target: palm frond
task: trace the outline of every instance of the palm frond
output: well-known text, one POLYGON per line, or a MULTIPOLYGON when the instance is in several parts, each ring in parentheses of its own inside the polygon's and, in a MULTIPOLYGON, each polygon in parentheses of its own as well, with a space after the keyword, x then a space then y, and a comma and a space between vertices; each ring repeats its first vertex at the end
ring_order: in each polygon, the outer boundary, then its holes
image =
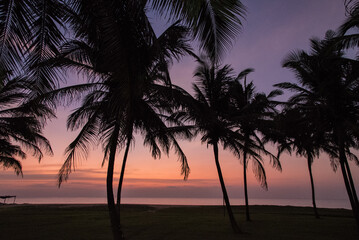
POLYGON ((36 89, 33 89, 40 93, 49 91, 57 88, 60 75, 59 71, 46 64, 41 64, 44 62, 59 55, 59 49, 65 38, 62 33, 65 28, 64 21, 68 14, 67 7, 62 1, 52 0, 43 0, 41 1, 37 1, 34 5, 34 10, 33 19, 30 25, 31 31, 31 35, 28 43, 29 47, 28 55, 26 61, 26 65, 28 69, 28 74, 32 80, 36 89))
POLYGON ((99 120, 98 116, 94 113, 88 120, 79 133, 75 139, 65 150, 66 154, 66 159, 63 164, 59 171, 58 176, 58 186, 60 187, 63 181, 67 180, 71 172, 75 170, 76 166, 76 161, 82 159, 86 159, 88 152, 88 143, 95 143, 99 132, 98 130, 99 120))
POLYGON ((33 10, 33 5, 31 1, 26 0, 22 1, 10 0, 5 0, 0 2, 0 68, 9 71, 20 71, 21 65, 21 60, 24 54, 24 49, 27 49, 26 43, 29 37, 30 29, 29 23, 31 22, 33 10))
POLYGON ((6 169, 9 168, 13 168, 16 174, 16 175, 20 175, 20 173, 22 177, 23 175, 21 162, 16 159, 12 157, 4 156, 1 155, 1 152, 0 155, 0 166, 1 166, 6 169))
POLYGON ((255 71, 254 70, 253 68, 248 68, 244 70, 239 73, 236 78, 237 81, 242 79, 248 75, 249 74, 255 71))
POLYGON ((227 0, 223 1, 213 0, 199 0, 194 2, 190 2, 181 0, 170 1, 162 0, 154 0, 152 3, 153 8, 159 11, 160 14, 169 14, 171 18, 182 19, 193 31, 194 37, 200 41, 201 49, 205 50, 214 62, 218 62, 226 51, 231 47, 233 41, 241 29, 242 23, 241 18, 244 18, 246 9, 240 1, 234 0, 227 0))
POLYGON ((173 136, 171 136, 172 140, 172 144, 175 151, 178 156, 179 160, 181 164, 181 175, 183 175, 185 181, 186 179, 187 181, 190 171, 190 167, 189 167, 186 155, 184 153, 176 140, 173 136))
POLYGON ((266 190, 268 190, 268 185, 267 183, 265 170, 263 164, 262 166, 262 162, 257 159, 254 161, 252 161, 252 166, 253 172, 255 176, 260 183, 261 187, 265 189, 266 190))
POLYGON ((158 47, 160 51, 156 52, 162 53, 165 58, 166 59, 170 60, 170 59, 174 58, 178 60, 187 53, 192 51, 191 47, 186 36, 187 36, 189 29, 183 26, 179 25, 179 21, 177 21, 164 31, 158 38, 156 42, 158 43, 158 47))

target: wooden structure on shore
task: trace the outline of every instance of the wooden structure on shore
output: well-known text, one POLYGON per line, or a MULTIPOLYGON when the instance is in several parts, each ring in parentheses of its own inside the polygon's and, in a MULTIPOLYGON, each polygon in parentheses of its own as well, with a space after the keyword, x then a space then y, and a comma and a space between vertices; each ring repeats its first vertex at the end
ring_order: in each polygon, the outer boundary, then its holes
POLYGON ((12 198, 14 198, 13 203, 14 205, 16 198, 16 196, 11 196, 8 195, 4 196, 0 196, 0 199, 4 199, 4 204, 5 204, 7 199, 12 198))

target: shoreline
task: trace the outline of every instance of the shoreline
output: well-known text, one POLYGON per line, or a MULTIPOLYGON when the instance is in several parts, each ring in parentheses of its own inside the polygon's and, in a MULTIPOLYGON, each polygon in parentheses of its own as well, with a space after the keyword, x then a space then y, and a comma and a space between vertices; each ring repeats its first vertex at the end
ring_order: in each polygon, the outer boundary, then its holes
MULTIPOLYGON (((185 205, 193 206, 219 206, 223 205, 223 198, 173 198, 158 198, 136 197, 123 197, 121 200, 122 204, 154 205, 187 206, 185 205)), ((107 204, 107 201, 105 197, 46 197, 28 198, 19 196, 14 203, 21 204, 107 204)), ((255 198, 251 198, 249 202, 250 206, 257 205, 293 206, 304 207, 312 207, 312 200, 304 198, 302 199, 275 199, 255 198)), ((351 209, 349 201, 345 199, 335 199, 327 200, 317 199, 316 204, 318 208, 351 209)), ((241 206, 245 204, 244 199, 240 198, 231 198, 230 202, 232 206, 241 206)))
MULTIPOLYGON (((0 207, 33 206, 47 206, 52 207, 50 206, 77 207, 92 207, 90 206, 98 207, 107 206, 107 203, 4 203, 0 203, 0 207)), ((211 208, 226 207, 223 205, 197 205, 195 204, 191 205, 185 204, 187 205, 160 204, 147 204, 125 203, 120 206, 127 207, 148 207, 157 209, 176 208, 199 208, 203 207, 207 208, 211 208)), ((282 205, 261 205, 255 204, 253 205, 249 205, 249 207, 258 208, 291 208, 310 209, 314 207, 309 206, 282 205)), ((334 210, 338 210, 351 211, 351 209, 343 208, 338 207, 338 208, 317 207, 317 209, 334 210)), ((246 205, 230 205, 234 208, 244 208, 246 205)))

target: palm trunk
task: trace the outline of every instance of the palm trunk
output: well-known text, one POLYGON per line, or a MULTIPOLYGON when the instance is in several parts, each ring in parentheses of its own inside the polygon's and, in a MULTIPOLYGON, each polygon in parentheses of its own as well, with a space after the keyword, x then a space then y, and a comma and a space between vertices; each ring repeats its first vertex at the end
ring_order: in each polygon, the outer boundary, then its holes
POLYGON ((117 212, 119 221, 121 220, 120 218, 120 214, 121 196, 122 188, 124 175, 125 169, 126 164, 129 150, 131 141, 131 138, 128 138, 127 141, 126 147, 123 159, 121 171, 119 181, 117 195, 117 212))
POLYGON ((349 182, 346 169, 344 162, 343 163, 341 159, 340 161, 340 164, 343 177, 343 178, 347 192, 351 205, 353 212, 355 212, 356 206, 354 200, 353 195, 349 182))
POLYGON ((250 221, 249 207, 248 198, 247 181, 247 177, 246 173, 247 167, 247 152, 248 151, 244 150, 243 155, 243 161, 244 177, 244 187, 245 199, 246 215, 246 220, 249 221, 250 221))
POLYGON ((220 182, 224 200, 226 205, 227 210, 231 224, 232 228, 235 233, 240 233, 241 231, 234 217, 230 204, 228 196, 224 182, 222 174, 221 169, 218 158, 218 144, 214 142, 213 146, 215 161, 217 169, 220 182))
POLYGON ((308 167, 310 178, 311 184, 312 200, 313 207, 315 215, 316 218, 320 218, 319 214, 317 210, 315 196, 314 182, 312 172, 312 161, 311 157, 308 156, 307 161, 308 167))
POLYGON ((344 162, 346 167, 349 181, 353 194, 354 201, 356 206, 357 206, 357 210, 359 210, 359 204, 358 197, 356 191, 356 190, 352 176, 350 169, 350 168, 347 158, 345 158, 345 162, 344 162))
POLYGON ((119 220, 117 214, 114 197, 113 188, 113 177, 115 158, 117 146, 117 141, 119 133, 119 126, 116 124, 113 135, 111 138, 110 149, 110 155, 108 161, 108 168, 106 185, 107 187, 107 199, 110 218, 112 231, 114 239, 115 240, 121 240, 123 239, 119 220))
POLYGON ((350 183, 348 175, 350 174, 350 172, 349 168, 347 168, 345 163, 346 163, 347 160, 345 154, 345 150, 342 143, 340 143, 339 146, 339 157, 341 169, 345 185, 347 192, 351 205, 354 217, 356 221, 358 229, 359 229, 359 221, 358 206, 355 200, 354 194, 353 187, 350 183), (348 171, 349 169, 349 173, 348 171))

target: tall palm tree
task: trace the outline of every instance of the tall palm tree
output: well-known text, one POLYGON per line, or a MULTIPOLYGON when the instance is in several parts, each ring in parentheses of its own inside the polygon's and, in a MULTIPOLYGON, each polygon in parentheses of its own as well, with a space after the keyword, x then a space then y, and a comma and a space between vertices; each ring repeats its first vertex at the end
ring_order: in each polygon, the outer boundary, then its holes
MULTIPOLYGON (((185 37, 188 29, 175 23, 167 29, 156 39, 156 43, 149 48, 152 55, 152 65, 144 80, 148 86, 144 89, 141 89, 142 92, 136 94, 127 105, 125 114, 128 118, 126 121, 126 128, 124 133, 126 144, 118 187, 117 198, 117 205, 120 206, 122 184, 126 162, 134 131, 143 130, 146 145, 152 146, 152 155, 154 158, 161 156, 157 146, 152 145, 161 138, 165 138, 159 141, 165 144, 174 143, 174 147, 181 159, 182 164, 182 173, 185 179, 188 177, 189 170, 186 162, 186 158, 174 137, 175 135, 179 136, 183 134, 187 137, 191 135, 189 131, 186 127, 177 125, 178 122, 171 124, 177 124, 173 127, 168 127, 164 122, 169 120, 164 114, 171 114, 174 108, 178 105, 171 96, 172 87, 171 80, 168 71, 168 63, 173 58, 179 59, 179 57, 191 51, 185 37), (158 130, 143 129, 146 125, 158 130), (157 84, 162 82, 162 85, 157 84)), ((137 87, 132 85, 133 91, 138 91, 137 87)), ((168 153, 168 146, 162 148, 168 153)))
MULTIPOLYGON (((53 61, 60 66, 74 68, 86 71, 97 77, 96 82, 56 90, 51 95, 59 97, 83 90, 87 91, 82 105, 69 116, 68 127, 72 130, 82 128, 78 136, 70 145, 67 150, 67 158, 59 173, 59 183, 66 179, 75 166, 74 162, 80 151, 86 154, 88 145, 95 141, 99 141, 103 143, 105 155, 104 159, 108 159, 107 195, 113 232, 116 239, 121 239, 119 208, 116 209, 113 191, 113 174, 116 150, 125 147, 125 151, 118 189, 118 205, 120 204, 121 190, 126 162, 134 131, 139 131, 145 136, 144 144, 150 146, 153 157, 161 157, 161 149, 167 154, 171 147, 179 154, 182 167, 182 172, 186 179, 189 170, 186 158, 175 138, 182 134, 189 136, 189 132, 181 126, 171 127, 166 121, 166 115, 171 114, 175 104, 171 98, 171 83, 168 72, 168 66, 173 58, 178 58, 190 49, 185 38, 187 29, 175 23, 157 38, 147 20, 144 7, 136 4, 131 5, 131 0, 125 8, 119 5, 115 15, 108 14, 108 18, 113 17, 118 17, 118 21, 107 19, 108 24, 112 23, 114 28, 108 29, 108 31, 114 31, 113 41, 118 42, 110 55, 105 55, 108 46, 102 47, 102 42, 71 41, 64 46, 63 56, 53 61)), ((101 22, 97 24, 99 29, 106 28, 101 22)), ((106 13, 112 13, 107 8, 106 13)), ((109 8, 111 6, 100 6, 109 8)))
POLYGON ((235 154, 239 156, 242 137, 235 130, 235 124, 229 120, 229 104, 230 100, 229 93, 229 84, 234 80, 233 71, 229 65, 221 67, 211 61, 210 58, 202 57, 196 57, 199 64, 195 71, 194 77, 196 81, 193 85, 195 96, 193 97, 188 93, 181 89, 177 88, 181 93, 174 97, 181 103, 184 111, 174 114, 173 117, 187 123, 194 128, 195 135, 202 134, 201 142, 213 146, 214 157, 223 196, 231 225, 234 232, 239 233, 240 229, 236 221, 232 211, 228 195, 225 185, 219 159, 219 144, 223 145, 224 149, 229 149, 235 154))
POLYGON ((320 117, 315 123, 315 127, 327 135, 328 143, 320 147, 334 158, 338 158, 344 181, 353 212, 359 228, 359 214, 358 209, 359 205, 357 196, 348 161, 348 157, 358 163, 358 159, 351 154, 351 149, 358 149, 359 133, 357 127, 359 122, 358 94, 359 64, 357 61, 344 57, 343 51, 339 51, 333 43, 335 35, 332 31, 328 31, 325 40, 311 39, 311 51, 309 54, 303 51, 293 52, 285 61, 284 66, 294 71, 299 82, 299 85, 291 83, 285 83, 282 87, 296 92, 292 99, 298 106, 305 106, 308 102, 312 112, 316 112, 320 117))
POLYGON ((248 160, 252 158, 253 168, 253 172, 263 188, 268 189, 263 161, 261 154, 268 155, 270 158, 273 165, 277 170, 281 170, 281 166, 279 160, 265 148, 265 142, 258 134, 268 134, 274 126, 273 121, 274 116, 276 113, 276 103, 271 99, 281 94, 281 91, 275 90, 271 92, 267 95, 263 93, 256 93, 253 82, 247 83, 247 75, 254 70, 252 69, 246 69, 237 76, 236 81, 231 84, 230 92, 231 96, 231 103, 233 108, 231 111, 231 118, 237 125, 237 132, 244 136, 243 143, 243 148, 241 149, 243 162, 244 191, 245 195, 246 215, 247 221, 250 221, 247 184, 247 172, 248 160), (239 81, 243 79, 243 84, 239 81))
POLYGON ((52 155, 52 150, 49 142, 42 134, 42 128, 43 124, 39 116, 42 117, 47 111, 46 106, 36 106, 32 103, 26 102, 29 93, 28 89, 29 85, 20 78, 9 79, 8 75, 2 72, 0 78, 1 82, 0 91, 0 166, 7 168, 14 168, 16 175, 22 174, 22 167, 19 158, 23 160, 27 156, 24 148, 32 152, 33 156, 37 157, 40 161, 43 157, 43 150, 52 155))
MULTIPOLYGON (((325 143, 323 133, 316 127, 320 124, 315 123, 321 118, 313 111, 308 111, 309 108, 311 110, 316 109, 308 103, 305 105, 296 105, 295 99, 293 103, 291 98, 285 104, 285 108, 277 119, 280 125, 282 131, 285 136, 284 141, 279 141, 279 154, 284 151, 287 151, 290 155, 294 150, 298 156, 305 156, 307 159, 307 163, 311 186, 313 210, 316 218, 320 217, 316 206, 314 182, 312 170, 312 165, 315 157, 319 157, 321 146, 325 147, 325 143)), ((286 88, 285 84, 277 84, 274 86, 286 88)), ((299 89, 300 86, 296 85, 299 89)))

